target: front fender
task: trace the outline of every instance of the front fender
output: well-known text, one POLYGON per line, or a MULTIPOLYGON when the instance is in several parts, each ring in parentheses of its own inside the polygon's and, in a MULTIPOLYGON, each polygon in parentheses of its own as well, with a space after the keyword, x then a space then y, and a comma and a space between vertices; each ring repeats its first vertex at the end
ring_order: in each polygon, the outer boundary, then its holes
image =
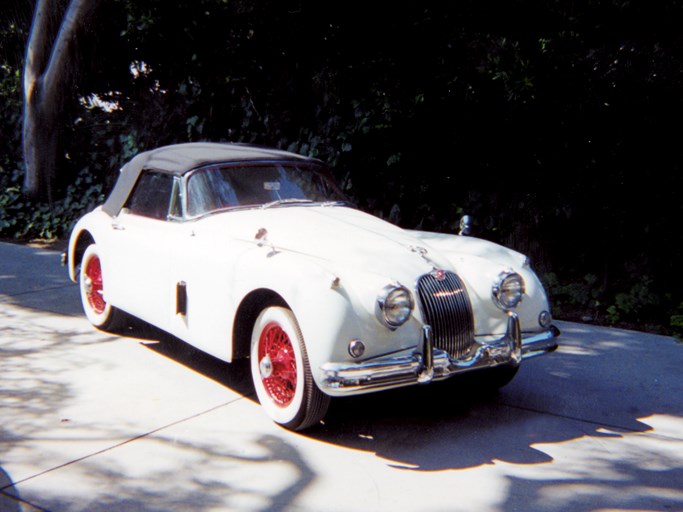
POLYGON ((320 385, 320 368, 327 362, 357 362, 407 348, 413 348, 420 339, 421 323, 415 316, 397 330, 391 330, 379 322, 375 314, 375 304, 378 293, 388 283, 386 278, 368 273, 359 273, 357 269, 332 268, 324 262, 303 254, 283 251, 274 253, 270 248, 262 247, 242 254, 238 275, 249 277, 250 286, 242 289, 240 296, 247 296, 251 290, 259 288, 271 290, 283 299, 292 310, 299 324, 305 343, 314 379, 320 385), (351 340, 361 340, 367 349, 361 358, 355 359, 348 353, 348 345, 351 340))
POLYGON ((526 287, 524 298, 514 311, 519 317, 522 332, 535 333, 543 330, 538 321, 540 312, 549 310, 547 295, 538 277, 529 265, 528 260, 523 254, 491 242, 477 238, 437 233, 413 232, 422 240, 445 256, 465 283, 472 302, 475 319, 475 334, 479 336, 499 336, 505 333, 507 326, 507 315, 495 305, 491 298, 492 288, 501 272, 517 272, 523 277, 526 287))
POLYGON ((67 251, 67 268, 70 279, 74 282, 78 281, 79 266, 83 254, 88 245, 94 243, 96 239, 100 238, 97 234, 106 232, 106 227, 111 225, 111 218, 102 212, 101 207, 99 207, 94 210, 86 214, 77 221, 70 235, 67 251))

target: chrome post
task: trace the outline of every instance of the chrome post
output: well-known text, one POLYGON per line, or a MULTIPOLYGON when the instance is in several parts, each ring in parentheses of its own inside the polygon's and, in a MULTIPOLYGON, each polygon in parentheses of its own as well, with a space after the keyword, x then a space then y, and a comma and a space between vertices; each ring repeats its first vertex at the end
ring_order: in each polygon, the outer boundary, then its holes
POLYGON ((511 356, 512 362, 516 364, 520 363, 522 359, 522 336, 519 318, 517 314, 511 311, 508 311, 507 339, 510 344, 511 356))
POLYGON ((427 383, 432 381, 434 374, 434 349, 433 332, 430 325, 423 326, 422 367, 417 378, 419 383, 427 383))

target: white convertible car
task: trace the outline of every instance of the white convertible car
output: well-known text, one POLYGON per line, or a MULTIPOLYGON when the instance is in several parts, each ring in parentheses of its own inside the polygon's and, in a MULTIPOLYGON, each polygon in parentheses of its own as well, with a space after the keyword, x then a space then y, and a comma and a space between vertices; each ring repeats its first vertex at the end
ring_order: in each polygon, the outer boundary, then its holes
POLYGON ((335 185, 322 162, 283 151, 238 144, 192 143, 169 146, 141 153, 124 166, 114 188, 105 203, 79 220, 72 233, 67 254, 71 280, 79 282, 84 310, 91 323, 99 329, 113 329, 125 314, 135 316, 222 360, 249 357, 254 386, 263 409, 277 423, 296 431, 317 424, 324 416, 331 397, 371 392, 445 379, 462 372, 476 371, 494 386, 502 386, 514 376, 522 360, 555 350, 559 332, 552 324, 546 293, 524 255, 470 236, 405 230, 354 208, 335 185))

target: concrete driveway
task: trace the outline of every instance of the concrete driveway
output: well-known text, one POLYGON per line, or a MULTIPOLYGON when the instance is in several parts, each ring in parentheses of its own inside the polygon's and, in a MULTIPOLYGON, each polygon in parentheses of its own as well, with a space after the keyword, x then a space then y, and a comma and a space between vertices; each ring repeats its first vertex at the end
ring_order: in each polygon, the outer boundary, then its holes
POLYGON ((305 434, 293 434, 270 423, 255 401, 245 364, 226 365, 152 329, 134 331, 123 338, 94 330, 82 316, 77 287, 68 281, 57 252, 0 243, 0 511, 324 511, 528 511, 683 510, 683 346, 668 337, 561 322, 561 348, 554 354, 527 362, 515 380, 496 396, 481 396, 466 380, 335 401, 324 426, 305 434))

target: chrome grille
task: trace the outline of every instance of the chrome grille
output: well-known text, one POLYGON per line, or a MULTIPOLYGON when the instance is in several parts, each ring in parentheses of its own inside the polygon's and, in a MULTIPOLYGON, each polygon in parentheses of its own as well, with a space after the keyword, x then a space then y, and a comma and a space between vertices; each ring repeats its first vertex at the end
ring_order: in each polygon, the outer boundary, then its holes
POLYGON ((463 282, 455 273, 445 272, 442 279, 438 279, 436 275, 426 274, 419 279, 417 285, 417 290, 421 306, 421 310, 425 323, 431 325, 434 337, 435 347, 446 351, 453 358, 458 358, 467 353, 473 343, 474 324, 471 303, 466 289, 463 282))

